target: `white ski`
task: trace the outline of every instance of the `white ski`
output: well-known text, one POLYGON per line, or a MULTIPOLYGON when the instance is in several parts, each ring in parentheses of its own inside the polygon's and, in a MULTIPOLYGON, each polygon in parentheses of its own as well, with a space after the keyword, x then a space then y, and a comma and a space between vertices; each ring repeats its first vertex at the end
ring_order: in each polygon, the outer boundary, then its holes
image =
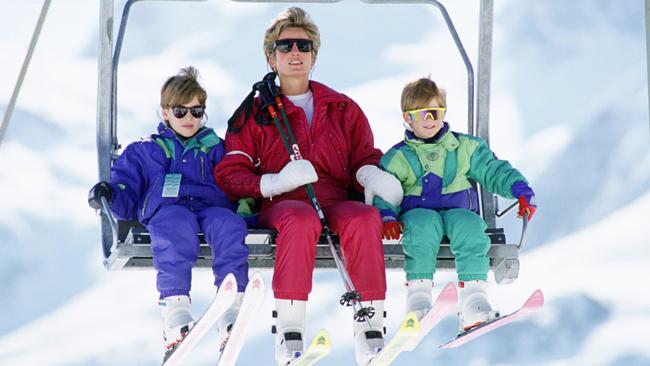
POLYGON ((258 310, 264 299, 265 293, 265 286, 263 278, 260 272, 254 272, 246 287, 241 306, 235 322, 226 343, 218 363, 219 366, 234 366, 241 351, 245 340, 246 334, 258 310))
POLYGON ((200 341, 216 322, 235 301, 237 290, 237 285, 236 280, 233 274, 228 274, 220 286, 214 299, 208 308, 191 329, 185 338, 170 353, 163 362, 163 366, 170 366, 181 365, 183 361, 191 351, 200 341))
POLYGON ((458 299, 457 291, 453 283, 449 282, 440 293, 436 299, 431 309, 420 321, 420 332, 405 345, 404 350, 411 351, 415 349, 424 337, 445 317, 452 311, 455 309, 458 299))
POLYGON ((374 366, 381 366, 390 365, 405 348, 405 347, 413 338, 417 337, 420 330, 420 325, 414 312, 409 312, 403 320, 396 334, 391 339, 384 349, 381 350, 377 356, 370 361, 369 365, 374 366))
POLYGON ((315 364, 331 352, 331 344, 329 336, 327 332, 322 328, 313 339, 310 345, 306 351, 298 358, 290 363, 289 366, 310 366, 315 364))

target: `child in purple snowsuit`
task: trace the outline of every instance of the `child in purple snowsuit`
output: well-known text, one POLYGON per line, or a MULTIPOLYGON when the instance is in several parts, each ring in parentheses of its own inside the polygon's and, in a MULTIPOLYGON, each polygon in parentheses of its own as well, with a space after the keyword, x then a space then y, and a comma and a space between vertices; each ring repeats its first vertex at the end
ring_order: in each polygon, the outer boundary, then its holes
POLYGON ((106 198, 115 216, 122 220, 138 219, 150 233, 154 267, 157 272, 157 288, 160 293, 160 304, 163 309, 164 336, 168 350, 172 349, 182 340, 194 323, 189 311, 192 268, 198 259, 199 245, 197 233, 203 232, 212 250, 212 268, 215 278, 215 285, 219 286, 228 273, 233 273, 237 280, 239 293, 235 304, 219 323, 224 337, 226 328, 234 322, 248 278, 248 250, 245 244, 247 232, 245 221, 234 212, 235 206, 215 183, 211 173, 213 168, 225 155, 224 143, 212 129, 204 126, 206 93, 197 80, 198 72, 191 66, 166 81, 161 90, 161 104, 163 120, 158 127, 158 133, 129 145, 113 165, 111 182, 98 182, 89 193, 89 205, 96 209, 101 207, 101 196, 106 198))

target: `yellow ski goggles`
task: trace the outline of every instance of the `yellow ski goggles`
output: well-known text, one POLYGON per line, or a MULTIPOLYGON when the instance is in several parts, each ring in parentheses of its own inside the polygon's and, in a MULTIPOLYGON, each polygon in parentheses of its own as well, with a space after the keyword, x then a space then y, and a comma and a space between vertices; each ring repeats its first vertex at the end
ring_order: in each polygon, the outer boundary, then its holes
POLYGON ((435 108, 429 107, 428 108, 409 110, 405 112, 410 118, 412 121, 419 122, 423 122, 429 115, 432 120, 443 120, 446 108, 439 107, 435 108))

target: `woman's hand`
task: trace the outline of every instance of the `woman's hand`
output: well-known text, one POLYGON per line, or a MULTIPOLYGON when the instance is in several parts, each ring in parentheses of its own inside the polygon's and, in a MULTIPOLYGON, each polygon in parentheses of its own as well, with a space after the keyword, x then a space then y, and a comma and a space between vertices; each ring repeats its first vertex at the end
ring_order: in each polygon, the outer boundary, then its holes
POLYGON ((260 183, 260 190, 263 197, 267 198, 284 193, 292 191, 303 185, 316 182, 318 178, 316 171, 310 161, 306 160, 295 160, 289 162, 278 174, 263 174, 260 183))
POLYGON ((385 201, 395 207, 400 207, 403 197, 403 190, 400 182, 393 175, 388 173, 373 165, 365 165, 357 171, 356 177, 360 185, 364 187, 365 203, 369 205, 373 205, 373 199, 375 195, 380 196, 385 201))

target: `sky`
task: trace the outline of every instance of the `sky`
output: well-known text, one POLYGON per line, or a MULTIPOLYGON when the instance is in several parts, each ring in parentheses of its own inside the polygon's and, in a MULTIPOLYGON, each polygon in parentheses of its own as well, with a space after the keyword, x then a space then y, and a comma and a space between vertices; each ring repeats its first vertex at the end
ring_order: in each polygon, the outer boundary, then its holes
MULTIPOLYGON (((650 356, 643 343, 650 321, 650 298, 638 283, 648 276, 648 225, 644 225, 650 190, 650 146, 643 0, 622 0, 617 2, 548 0, 544 2, 496 1, 490 119, 490 146, 499 157, 508 159, 530 179, 541 207, 531 225, 519 279, 511 286, 493 286, 493 302, 503 311, 512 311, 536 288, 543 288, 548 303, 540 314, 459 351, 439 352, 434 347, 454 334, 456 324, 451 317, 436 328, 417 352, 402 356, 397 364, 432 363, 461 364, 650 365, 650 356)), ((69 365, 156 364, 161 354, 160 320, 152 271, 107 272, 101 265, 98 218, 86 205, 87 190, 97 181, 95 134, 99 1, 70 0, 52 3, 10 125, 0 150, 0 305, 0 365, 69 365)), ((204 3, 140 2, 133 8, 121 59, 118 83, 118 135, 121 146, 153 131, 157 123, 159 89, 163 80, 189 64, 195 65, 208 92, 208 123, 222 136, 227 118, 266 70, 261 49, 263 31, 284 5, 255 5, 213 0, 204 3)), ((402 133, 398 96, 407 81, 429 75, 448 91, 448 121, 461 132, 466 125, 466 71, 439 15, 428 5, 367 5, 353 0, 337 4, 303 6, 320 26, 323 44, 313 77, 352 97, 367 112, 378 147, 386 151, 402 133)), ((0 3, 4 21, 0 27, 0 114, 4 112, 40 11, 41 1, 0 3)), ((335 272, 318 271, 308 315, 308 336, 325 326, 335 335, 335 353, 324 364, 346 364, 353 353, 347 312, 334 304, 342 288, 335 272)), ((444 1, 472 61, 476 61, 478 0, 444 1)), ((257 364, 272 357, 271 318, 272 299, 269 293, 240 364, 257 364)), ((403 275, 389 271, 388 329, 395 330, 404 307, 403 275)), ((197 315, 213 295, 209 271, 196 271, 193 295, 197 315)), ((519 224, 511 215, 502 221, 512 239, 517 238, 519 224)), ((435 280, 441 284, 454 280, 454 273, 444 272, 435 280)), ((213 354, 209 347, 197 354, 196 365, 213 354)), ((121 15, 121 2, 115 9, 116 22, 121 15)))

